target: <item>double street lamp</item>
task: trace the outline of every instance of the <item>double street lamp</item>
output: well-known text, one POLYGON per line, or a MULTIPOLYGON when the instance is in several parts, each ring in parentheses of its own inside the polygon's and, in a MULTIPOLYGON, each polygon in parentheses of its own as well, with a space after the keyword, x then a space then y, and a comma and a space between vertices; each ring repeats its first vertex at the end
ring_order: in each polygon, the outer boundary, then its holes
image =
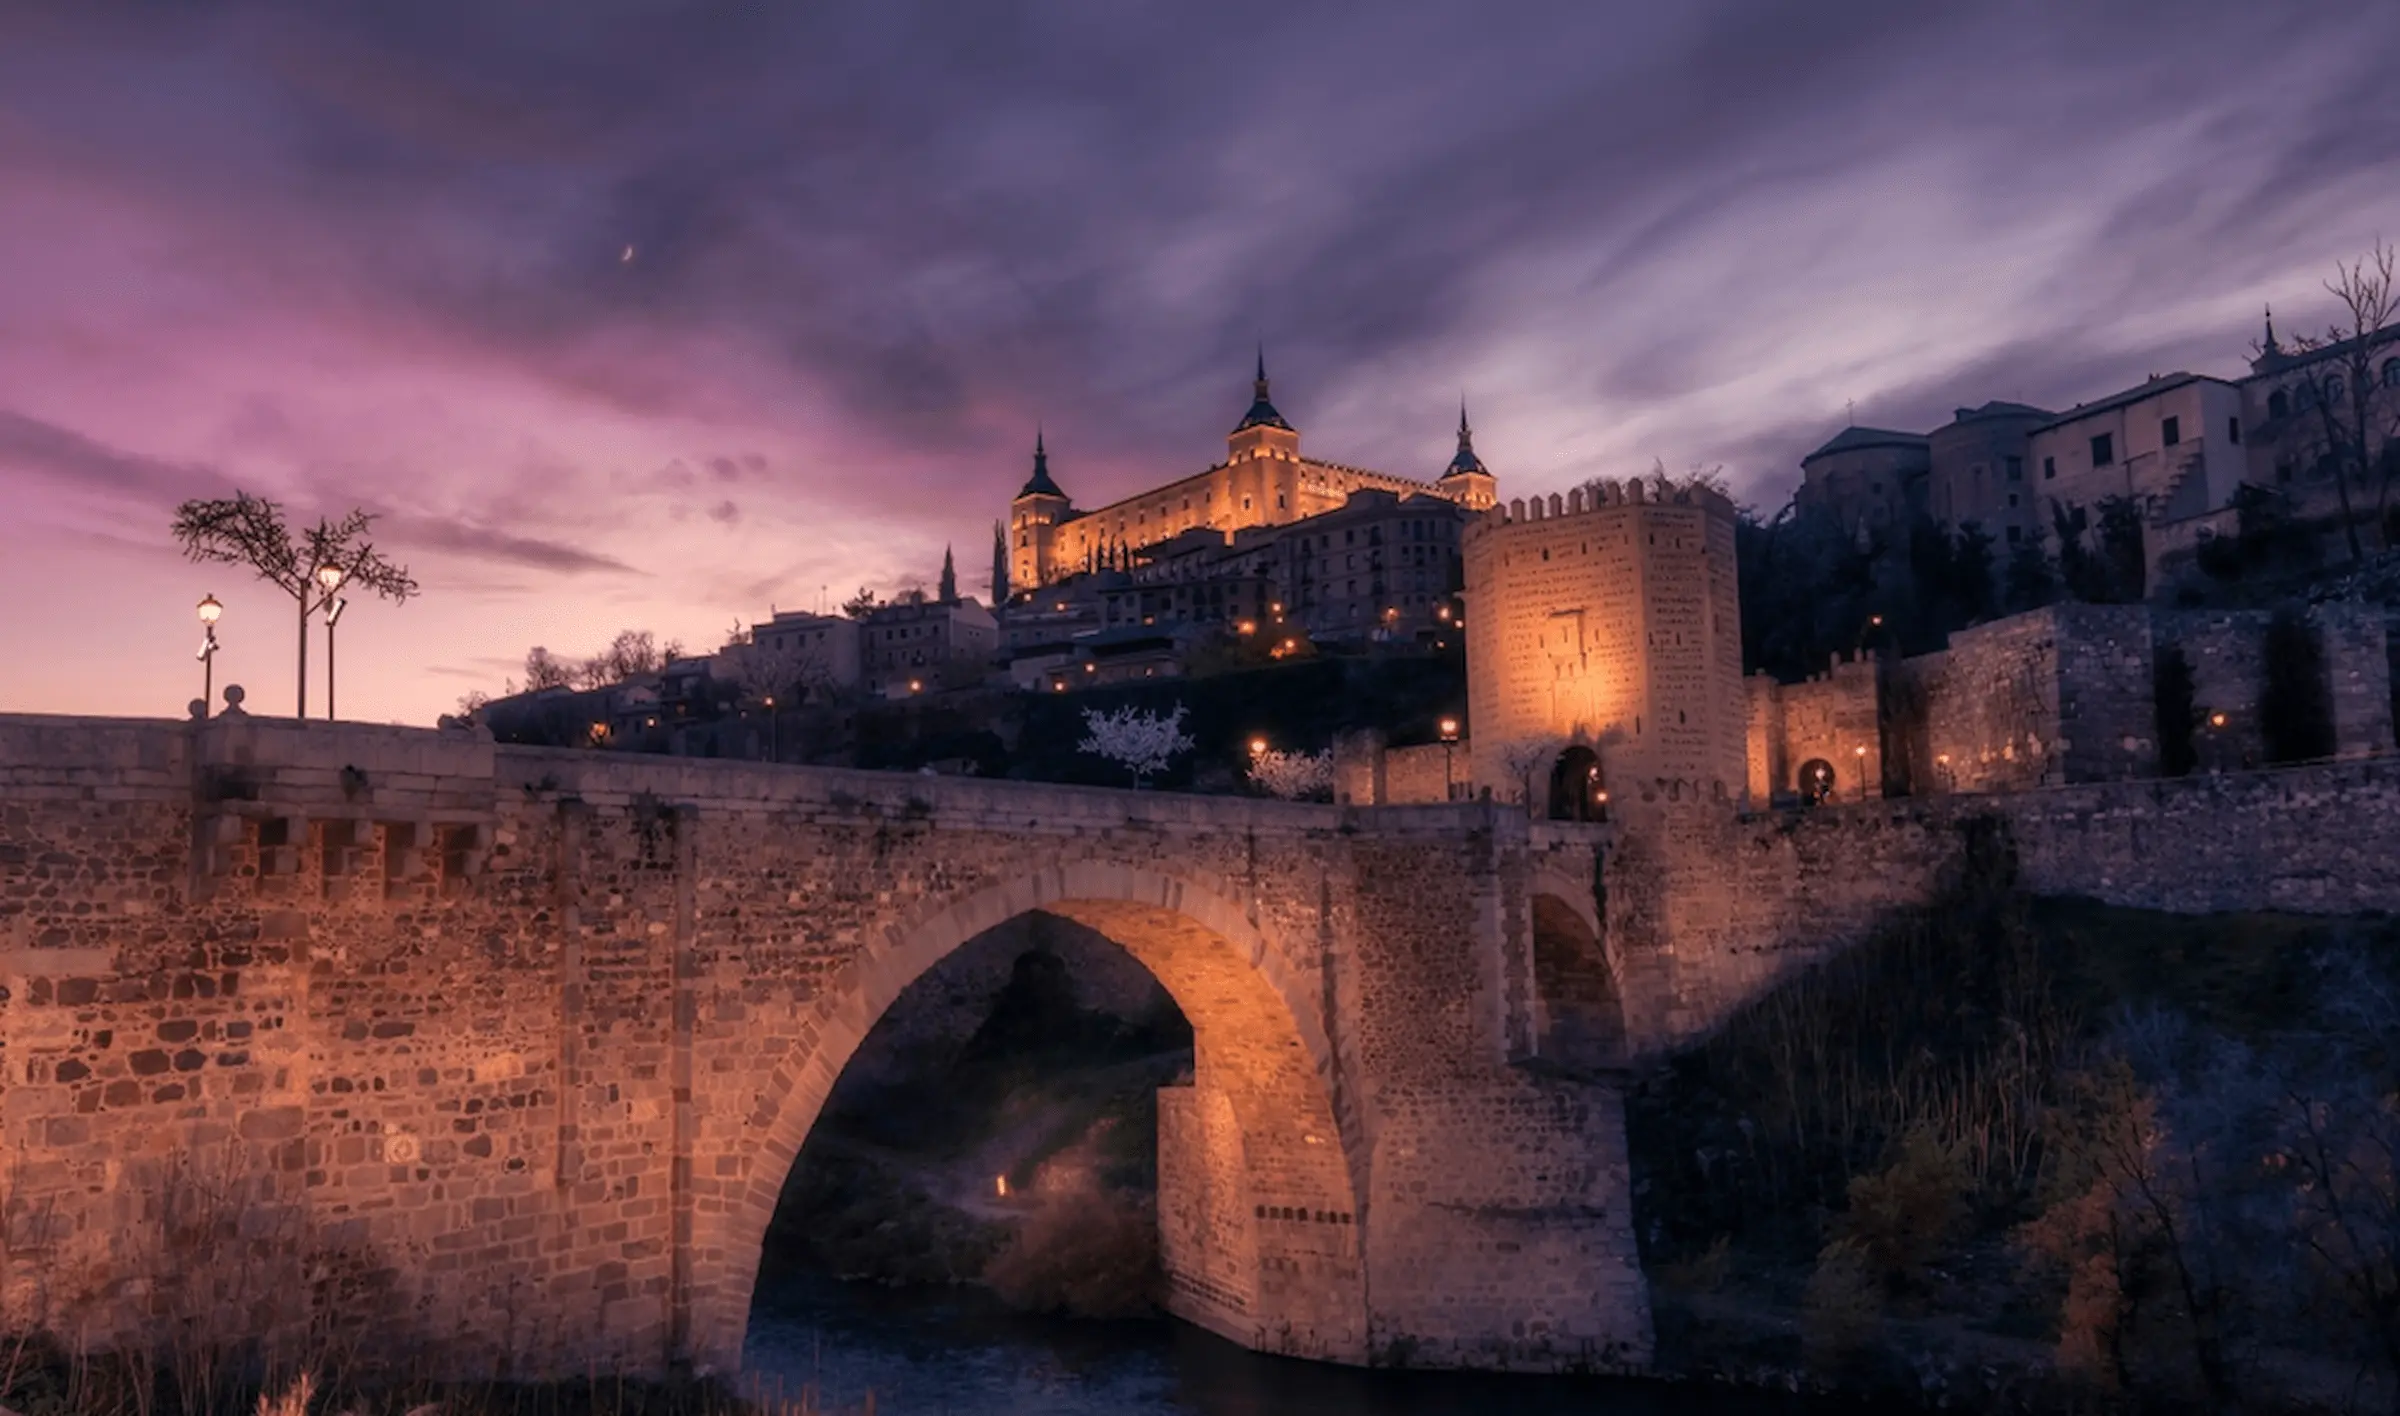
POLYGON ((219 647, 215 627, 223 612, 223 605, 210 593, 197 605, 197 614, 204 627, 204 639, 195 656, 204 664, 204 685, 201 703, 201 716, 206 718, 210 714, 213 689, 213 659, 219 647))

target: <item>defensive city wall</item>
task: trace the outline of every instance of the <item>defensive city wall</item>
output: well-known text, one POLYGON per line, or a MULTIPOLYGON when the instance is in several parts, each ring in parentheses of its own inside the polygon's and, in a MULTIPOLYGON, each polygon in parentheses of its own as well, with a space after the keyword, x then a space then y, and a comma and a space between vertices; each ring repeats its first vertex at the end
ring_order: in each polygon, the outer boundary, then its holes
POLYGON ((1651 1344, 1616 1089, 1590 1070, 1624 1042, 1594 885, 1602 828, 1541 826, 1483 803, 1379 810, 501 747, 480 735, 233 716, 200 723, 0 717, 0 1323, 86 1345, 406 1353, 443 1371, 521 1375, 737 1367, 765 1231, 794 1158, 843 1064, 901 989, 955 947, 1030 910, 1065 916, 1119 942, 1161 980, 1195 1026, 1195 1077, 1160 1097, 1161 1240, 1174 1312, 1254 1348, 1341 1361, 1525 1367, 1642 1366, 1651 1344))

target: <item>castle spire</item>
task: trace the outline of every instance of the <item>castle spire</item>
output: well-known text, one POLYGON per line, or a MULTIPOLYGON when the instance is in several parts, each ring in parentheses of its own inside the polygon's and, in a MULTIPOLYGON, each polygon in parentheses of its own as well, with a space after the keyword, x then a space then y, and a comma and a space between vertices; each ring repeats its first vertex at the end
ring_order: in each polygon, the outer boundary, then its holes
POLYGON ((937 602, 943 605, 953 605, 958 602, 957 579, 952 547, 946 543, 944 558, 938 583, 937 602))
POLYGON ((1037 423, 1037 438, 1031 475, 1018 494, 1018 498, 1033 496, 1049 496, 1064 499, 1066 495, 1052 478, 1047 465, 1045 438, 1041 427, 1037 423))
POLYGON ((2271 304, 2265 308, 2265 324, 2263 350, 2269 353, 2280 353, 2272 321, 2271 304))
POLYGON ((1457 434, 1457 451, 1444 473, 1444 477, 1468 474, 1489 474, 1472 446, 1472 432, 1467 413, 1465 398, 1462 393, 1457 434))
POLYGON ((1269 393, 1269 382, 1264 363, 1262 342, 1258 350, 1254 383, 1254 402, 1242 420, 1233 431, 1239 433, 1250 428, 1263 426, 1293 431, 1292 427, 1272 404, 1269 393))

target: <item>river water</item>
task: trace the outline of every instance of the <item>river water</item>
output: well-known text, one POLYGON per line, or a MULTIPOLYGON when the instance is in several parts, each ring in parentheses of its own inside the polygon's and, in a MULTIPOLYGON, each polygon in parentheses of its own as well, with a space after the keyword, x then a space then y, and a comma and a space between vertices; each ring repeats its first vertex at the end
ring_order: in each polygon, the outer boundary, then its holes
POLYGON ((1798 1416, 1813 1409, 1802 1399, 1744 1395, 1625 1380, 1359 1370, 1264 1356, 1170 1320, 1100 1323, 1014 1314, 977 1289, 892 1289, 803 1273, 763 1278, 749 1329, 745 1383, 793 1398, 813 1387, 823 1409, 851 1412, 872 1396, 877 1416, 1453 1416, 1682 1416, 1798 1416))

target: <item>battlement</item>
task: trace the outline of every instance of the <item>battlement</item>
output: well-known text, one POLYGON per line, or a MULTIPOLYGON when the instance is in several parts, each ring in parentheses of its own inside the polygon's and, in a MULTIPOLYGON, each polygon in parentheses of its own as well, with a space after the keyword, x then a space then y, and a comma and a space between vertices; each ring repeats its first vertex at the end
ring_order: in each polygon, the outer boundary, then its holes
POLYGON ((1469 537, 1520 524, 1607 512, 1628 507, 1693 507, 1731 521, 1736 514, 1733 502, 1719 491, 1701 485, 1661 489, 1638 477, 1621 482, 1602 482, 1545 497, 1517 498, 1495 505, 1467 529, 1469 537))

